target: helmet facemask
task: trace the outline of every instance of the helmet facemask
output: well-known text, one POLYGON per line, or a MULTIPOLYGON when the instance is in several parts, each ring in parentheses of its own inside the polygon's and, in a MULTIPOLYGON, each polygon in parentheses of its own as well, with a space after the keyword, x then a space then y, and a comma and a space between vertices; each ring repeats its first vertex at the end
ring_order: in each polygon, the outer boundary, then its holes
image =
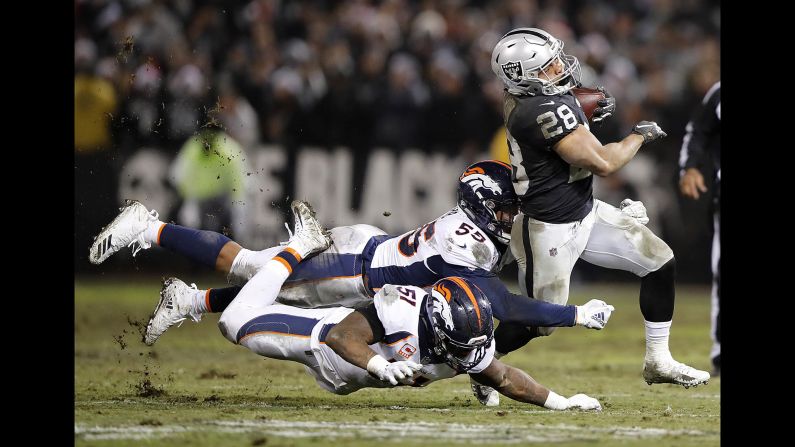
POLYGON ((518 202, 513 201, 509 203, 499 203, 493 200, 489 199, 484 201, 485 208, 490 212, 490 222, 484 230, 504 244, 509 244, 511 239, 511 232, 514 218, 518 214, 519 208, 518 202))
POLYGON ((435 353, 444 358, 446 363, 455 370, 460 372, 464 372, 476 366, 485 357, 489 343, 491 342, 491 337, 484 335, 470 339, 467 343, 459 343, 452 339, 434 325, 434 331, 437 337, 437 342, 434 348, 435 353), (474 352, 473 360, 465 361, 474 352))
POLYGON ((576 87, 581 85, 582 74, 579 60, 574 56, 563 53, 563 42, 559 40, 560 44, 560 48, 556 55, 545 64, 537 70, 529 71, 526 75, 529 79, 519 84, 539 84, 540 92, 544 95, 556 95, 563 94, 576 87), (550 67, 555 61, 559 61, 564 67, 564 71, 550 79, 544 71, 550 67))

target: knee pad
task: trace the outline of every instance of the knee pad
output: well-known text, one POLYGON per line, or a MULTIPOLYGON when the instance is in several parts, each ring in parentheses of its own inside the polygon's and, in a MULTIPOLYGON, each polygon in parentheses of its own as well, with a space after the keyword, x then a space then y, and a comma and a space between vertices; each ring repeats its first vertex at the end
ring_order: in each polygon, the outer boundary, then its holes
POLYGON ((242 323, 238 321, 235 321, 234 317, 229 313, 225 311, 221 316, 218 321, 218 326, 221 333, 231 342, 237 345, 237 333, 242 325, 242 323))
POLYGON ((637 224, 639 237, 636 239, 637 243, 635 245, 638 251, 647 259, 650 264, 649 272, 654 272, 661 268, 673 260, 674 254, 669 245, 650 230, 644 226, 637 224))

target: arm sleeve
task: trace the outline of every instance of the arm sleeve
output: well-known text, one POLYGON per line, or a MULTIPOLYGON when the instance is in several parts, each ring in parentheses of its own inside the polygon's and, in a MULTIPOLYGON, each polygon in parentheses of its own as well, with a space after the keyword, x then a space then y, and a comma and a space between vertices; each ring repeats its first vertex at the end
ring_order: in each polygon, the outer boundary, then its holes
POLYGON ((680 176, 689 168, 697 168, 703 162, 705 153, 706 144, 712 134, 719 132, 719 125, 720 121, 716 114, 716 107, 720 100, 720 87, 717 83, 707 94, 703 101, 699 106, 691 119, 686 126, 686 133, 681 147, 679 160, 680 176))
POLYGON ((358 309, 354 312, 358 312, 363 315, 368 322, 374 335, 374 339, 379 341, 384 339, 385 333, 383 325, 378 317, 376 308, 374 303, 370 303, 369 305, 363 308, 358 309))
POLYGON ((526 326, 547 327, 569 327, 575 325, 576 310, 574 305, 560 305, 530 298, 526 296, 511 293, 495 274, 483 271, 469 271, 459 273, 480 288, 488 298, 492 306, 493 315, 501 322, 515 322, 526 326))

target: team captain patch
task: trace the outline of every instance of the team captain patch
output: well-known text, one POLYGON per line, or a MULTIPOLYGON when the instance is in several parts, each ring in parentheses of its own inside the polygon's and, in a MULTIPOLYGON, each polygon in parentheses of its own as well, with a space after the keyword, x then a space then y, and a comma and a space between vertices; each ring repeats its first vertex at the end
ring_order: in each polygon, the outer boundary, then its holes
POLYGON ((416 348, 410 344, 406 343, 399 351, 398 354, 406 358, 406 359, 410 359, 412 355, 416 352, 417 348, 416 348))
POLYGON ((522 70, 521 61, 515 62, 508 62, 501 65, 502 69, 508 78, 513 81, 518 81, 521 76, 522 70))

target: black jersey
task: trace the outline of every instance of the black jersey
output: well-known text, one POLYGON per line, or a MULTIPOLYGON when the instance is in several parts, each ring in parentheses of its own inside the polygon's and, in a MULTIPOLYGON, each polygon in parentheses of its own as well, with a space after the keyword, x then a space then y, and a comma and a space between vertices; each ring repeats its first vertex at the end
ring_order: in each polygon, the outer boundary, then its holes
POLYGON ((553 150, 553 146, 582 124, 588 127, 587 119, 574 95, 570 92, 562 95, 517 96, 506 93, 505 106, 506 127, 510 157, 513 170, 514 188, 521 201, 521 211, 532 218, 549 223, 562 223, 580 220, 588 214, 593 207, 592 186, 593 177, 590 171, 570 165, 553 150))

